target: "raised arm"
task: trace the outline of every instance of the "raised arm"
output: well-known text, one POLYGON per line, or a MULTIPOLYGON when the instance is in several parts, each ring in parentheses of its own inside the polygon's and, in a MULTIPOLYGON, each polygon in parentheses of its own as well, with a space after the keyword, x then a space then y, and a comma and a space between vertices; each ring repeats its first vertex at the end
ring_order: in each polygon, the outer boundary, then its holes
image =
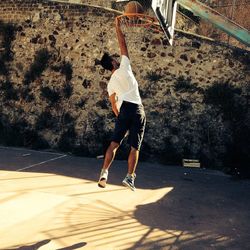
POLYGON ((126 41, 124 35, 121 30, 120 23, 119 19, 117 17, 116 20, 116 29, 117 37, 120 49, 121 55, 124 55, 128 57, 129 59, 129 57, 126 41))

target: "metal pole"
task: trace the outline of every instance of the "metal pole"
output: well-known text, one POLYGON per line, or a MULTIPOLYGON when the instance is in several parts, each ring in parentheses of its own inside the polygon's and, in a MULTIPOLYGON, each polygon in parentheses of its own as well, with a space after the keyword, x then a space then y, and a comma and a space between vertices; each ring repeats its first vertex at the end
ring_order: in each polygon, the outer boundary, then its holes
MULTIPOLYGON (((230 19, 233 21, 234 14, 235 8, 235 6, 236 0, 233 0, 232 4, 231 15, 230 19)), ((230 43, 230 35, 228 35, 228 46, 230 43)))
POLYGON ((204 19, 211 23, 215 26, 238 40, 246 45, 250 47, 250 32, 246 29, 237 24, 228 18, 222 15, 213 9, 203 4, 197 0, 177 0, 177 3, 186 8, 192 12, 196 15, 199 16, 204 19))

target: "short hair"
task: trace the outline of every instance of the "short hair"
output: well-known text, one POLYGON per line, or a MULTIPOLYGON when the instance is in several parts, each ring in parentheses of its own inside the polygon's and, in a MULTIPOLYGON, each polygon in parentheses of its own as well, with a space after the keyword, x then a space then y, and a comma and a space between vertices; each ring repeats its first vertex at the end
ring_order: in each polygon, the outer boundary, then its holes
POLYGON ((112 63, 113 59, 106 51, 104 54, 105 55, 103 55, 101 60, 100 63, 103 68, 107 70, 112 71, 113 69, 114 68, 112 63))

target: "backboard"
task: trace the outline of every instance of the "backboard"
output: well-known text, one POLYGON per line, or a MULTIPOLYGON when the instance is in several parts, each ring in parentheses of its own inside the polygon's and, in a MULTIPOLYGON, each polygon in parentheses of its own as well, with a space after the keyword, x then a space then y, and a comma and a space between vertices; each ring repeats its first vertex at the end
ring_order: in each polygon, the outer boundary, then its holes
POLYGON ((168 40, 170 45, 173 45, 174 31, 175 24, 176 18, 177 5, 177 1, 175 0, 152 0, 152 8, 164 32, 166 37, 168 40))

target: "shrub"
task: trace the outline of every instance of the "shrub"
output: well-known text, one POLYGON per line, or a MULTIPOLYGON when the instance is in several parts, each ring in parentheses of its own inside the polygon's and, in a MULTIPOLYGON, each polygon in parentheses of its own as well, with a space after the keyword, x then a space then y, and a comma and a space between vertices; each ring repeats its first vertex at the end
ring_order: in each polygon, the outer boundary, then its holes
MULTIPOLYGON (((76 146, 72 146, 71 150, 73 154, 80 155, 78 156, 96 157, 94 156, 105 154, 107 148, 110 142, 111 135, 111 131, 106 131, 104 127, 105 126, 104 117, 95 112, 89 114, 89 124, 91 124, 92 128, 92 132, 88 131, 89 132, 85 131, 80 140, 80 144, 76 146)), ((118 159, 121 150, 119 147, 119 151, 117 155, 118 159)))
POLYGON ((70 113, 69 114, 68 112, 64 114, 63 117, 63 124, 65 125, 72 124, 70 123, 74 122, 75 118, 74 120, 74 116, 73 118, 70 113))
POLYGON ((180 102, 180 111, 182 112, 186 112, 190 110, 192 110, 192 105, 189 101, 181 99, 180 102))
POLYGON ((1 34, 3 38, 2 41, 2 45, 4 48, 4 52, 1 57, 1 58, 4 62, 7 61, 11 61, 13 58, 13 54, 11 50, 12 41, 15 39, 16 28, 15 25, 11 24, 4 24, 4 23, 0 21, 0 34, 1 34))
POLYGON ((53 65, 49 68, 52 68, 50 69, 56 72, 60 72, 61 70, 61 66, 55 65, 53 65))
POLYGON ((72 78, 73 71, 72 66, 73 65, 69 62, 64 62, 62 66, 61 67, 61 73, 65 75, 66 79, 66 82, 70 81, 72 78))
MULTIPOLYGON (((158 159, 159 157, 160 162, 170 164, 180 164, 182 159, 182 155, 173 143, 170 137, 166 137, 164 140, 164 145, 163 152, 158 152, 158 159)), ((157 155, 157 152, 155 152, 156 153, 157 155)))
POLYGON ((243 178, 250 178, 250 167, 249 169, 250 156, 249 151, 250 153, 250 143, 249 145, 250 137, 250 126, 246 119, 245 121, 239 121, 239 124, 234 124, 233 129, 233 138, 232 143, 230 143, 227 147, 227 153, 224 162, 225 166, 228 167, 228 170, 230 174, 243 178))
POLYGON ((24 84, 28 84, 32 82, 36 79, 41 76, 42 72, 48 67, 48 63, 50 58, 50 55, 47 49, 42 49, 38 51, 35 56, 34 61, 31 65, 29 70, 25 73, 24 80, 24 84))
POLYGON ((222 159, 225 167, 227 167, 229 173, 242 177, 250 177, 250 170, 245 166, 249 166, 250 156, 249 154, 250 150, 250 127, 249 123, 250 117, 248 104, 247 97, 244 96, 241 89, 230 84, 228 82, 224 83, 216 83, 212 86, 207 89, 204 95, 204 102, 216 108, 217 112, 216 116, 222 115, 224 122, 224 126, 229 128, 230 134, 230 141, 225 143, 226 151, 222 159))
POLYGON ((148 72, 147 73, 147 74, 145 78, 151 82, 156 82, 163 78, 164 77, 160 74, 156 72, 152 71, 148 72))
POLYGON ((67 82, 69 82, 72 78, 73 71, 72 66, 73 65, 69 62, 65 62, 65 61, 60 65, 55 65, 51 66, 51 69, 55 71, 55 72, 59 72, 64 75, 65 75, 66 81, 67 82))
POLYGON ((26 129, 28 129, 28 125, 26 121, 22 120, 18 121, 14 123, 10 123, 10 122, 6 117, 2 122, 2 129, 0 135, 0 142, 5 145, 10 146, 22 146, 24 145, 23 136, 23 131, 26 129))
POLYGON ((101 108, 102 109, 109 109, 109 104, 107 100, 105 99, 103 100, 99 100, 96 104, 96 106, 101 108))
POLYGON ((16 27, 12 24, 6 24, 0 21, 0 36, 2 36, 2 43, 0 47, 3 47, 4 49, 0 56, 0 74, 3 75, 8 75, 9 70, 7 65, 6 62, 13 60, 13 53, 11 49, 12 43, 12 42, 15 38, 16 27))
POLYGON ((5 128, 8 127, 9 124, 6 118, 6 114, 5 116, 4 114, 0 112, 0 144, 2 144, 4 140, 5 128))
POLYGON ((35 100, 35 97, 33 93, 29 93, 26 97, 26 99, 24 99, 28 102, 31 102, 35 100))
POLYGON ((62 134, 58 143, 58 148, 63 151, 66 152, 67 152, 71 151, 74 146, 74 142, 75 142, 76 135, 74 127, 72 127, 67 130, 67 131, 62 134))
POLYGON ((19 120, 15 122, 11 123, 7 117, 2 114, 0 114, 0 143, 4 145, 10 146, 14 146, 27 147, 35 149, 41 149, 48 148, 49 144, 44 139, 44 138, 39 135, 35 130, 31 129, 29 124, 28 124, 26 120, 22 119, 19 120))
POLYGON ((210 104, 218 108, 223 114, 224 119, 232 119, 236 114, 237 116, 243 111, 247 111, 243 107, 239 109, 240 102, 236 102, 236 95, 242 94, 241 93, 241 89, 240 89, 229 84, 228 82, 224 83, 220 83, 216 82, 212 86, 208 88, 204 94, 204 101, 206 104, 210 104))
POLYGON ((237 48, 235 48, 232 52, 232 56, 228 58, 231 59, 229 58, 234 58, 239 61, 245 65, 246 65, 246 69, 249 70, 250 62, 249 51, 242 50, 237 48))
POLYGON ((175 85, 174 86, 175 91, 184 92, 193 92, 197 90, 199 89, 193 84, 192 85, 191 79, 190 77, 186 78, 182 76, 180 76, 176 81, 175 85))
POLYGON ((28 147, 34 149, 44 149, 49 148, 49 144, 48 143, 44 138, 39 135, 37 131, 30 129, 32 130, 25 130, 23 134, 23 145, 24 147, 28 147))
POLYGON ((8 81, 0 81, 0 89, 3 93, 4 98, 7 100, 18 100, 18 94, 17 90, 13 87, 13 85, 10 81, 6 80, 8 81))
POLYGON ((68 99, 69 98, 71 97, 73 91, 73 87, 71 83, 69 82, 67 82, 63 87, 63 91, 64 97, 68 99))
POLYGON ((35 128, 37 129, 35 130, 40 130, 53 128, 55 126, 55 122, 56 122, 54 118, 50 112, 46 111, 45 111, 41 113, 38 118, 36 122, 35 128))
POLYGON ((84 108, 88 100, 88 99, 86 96, 85 98, 81 98, 79 102, 74 105, 79 108, 84 108))
POLYGON ((7 75, 8 73, 8 67, 7 67, 3 58, 0 58, 0 75, 7 75))
POLYGON ((20 93, 21 99, 22 97, 25 101, 30 102, 34 100, 35 98, 33 94, 31 93, 30 92, 30 88, 27 86, 25 86, 25 87, 21 89, 20 93))
POLYGON ((51 104, 55 104, 58 103, 61 98, 60 94, 55 90, 48 87, 42 87, 41 90, 41 96, 47 99, 51 104))

